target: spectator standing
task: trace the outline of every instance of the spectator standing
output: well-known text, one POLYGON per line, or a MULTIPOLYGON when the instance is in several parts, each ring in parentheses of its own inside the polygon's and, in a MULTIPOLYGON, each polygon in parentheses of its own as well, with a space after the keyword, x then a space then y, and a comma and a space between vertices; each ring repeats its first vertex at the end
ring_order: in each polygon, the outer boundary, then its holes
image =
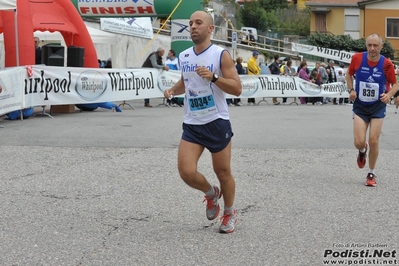
MULTIPOLYGON (((321 84, 327 84, 328 82, 328 75, 326 70, 327 64, 323 62, 320 63, 319 71, 321 78, 321 84)), ((332 98, 327 97, 323 99, 323 104, 327 104, 331 99, 332 98)))
POLYGON ((338 77, 338 73, 340 69, 341 70, 343 74, 344 77, 346 73, 345 66, 342 62, 341 64, 340 62, 339 67, 335 67, 335 72, 337 77, 338 77))
MULTIPOLYGON (((179 70, 180 68, 179 64, 179 60, 177 56, 176 58, 176 54, 175 50, 171 49, 170 49, 167 56, 167 61, 166 59, 165 64, 168 68, 169 66, 169 70, 179 70)), ((170 106, 176 107, 178 105, 175 103, 172 104, 172 101, 168 99, 167 100, 167 104, 170 106)))
MULTIPOLYGON (((242 57, 238 57, 236 61, 236 65, 235 66, 238 74, 241 75, 245 75, 245 71, 243 66, 242 65, 243 59, 242 57)), ((241 99, 239 98, 235 98, 233 104, 236 106, 242 106, 241 99)))
POLYGON ((286 63, 286 64, 283 69, 283 73, 285 76, 289 76, 291 77, 296 75, 295 69, 292 66, 292 61, 290 60, 289 59, 286 63))
POLYGON ((326 69, 327 65, 323 62, 319 64, 321 65, 320 66, 318 70, 321 78, 321 84, 326 84, 328 81, 328 75, 326 69))
MULTIPOLYGON (((340 69, 339 71, 338 69, 337 82, 343 82, 341 83, 346 84, 346 80, 342 69, 340 69)), ((344 98, 340 98, 339 101, 339 105, 343 105, 343 104, 345 100, 344 98)))
POLYGON ((284 69, 286 65, 286 62, 285 61, 281 61, 280 66, 279 64, 280 70, 280 75, 283 75, 284 73, 284 69))
MULTIPOLYGON (((310 78, 307 72, 307 63, 306 61, 302 61, 299 67, 298 77, 307 81, 310 82, 310 78)), ((306 97, 299 97, 300 99, 300 104, 307 104, 307 100, 306 97)))
POLYGON ((178 169, 181 177, 187 185, 204 193, 206 203, 206 216, 209 221, 217 218, 220 211, 219 198, 223 197, 224 203, 224 210, 219 229, 219 233, 230 233, 234 232, 237 219, 237 212, 233 206, 235 197, 235 181, 231 171, 231 150, 232 144, 231 140, 233 135, 226 100, 226 93, 238 96, 242 93, 242 85, 230 54, 223 48, 211 43, 210 37, 214 27, 212 16, 204 11, 195 11, 189 19, 190 33, 194 46, 180 53, 180 61, 182 65, 182 76, 171 89, 164 90, 164 97, 168 98, 172 95, 177 95, 185 93, 183 131, 178 150, 178 169), (211 153, 213 169, 219 181, 220 186, 211 185, 204 175, 198 171, 198 162, 206 147, 211 153), (196 66, 194 70, 191 66, 196 66), (184 65, 188 66, 185 70, 184 65))
MULTIPOLYGON (((147 68, 153 68, 162 69, 168 71, 169 69, 169 67, 163 64, 162 58, 165 52, 165 50, 161 47, 157 49, 157 51, 151 53, 144 62, 142 66, 142 67, 147 68)), ((152 107, 150 104, 150 99, 146 98, 145 100, 144 98, 144 106, 147 107, 152 107)))
POLYGON ((320 66, 321 68, 320 62, 316 62, 315 67, 312 71, 312 74, 311 73, 312 76, 315 75, 313 72, 316 71, 316 79, 318 82, 319 83, 321 84, 321 74, 319 72, 320 66))
POLYGON ((42 50, 43 49, 39 46, 40 44, 40 39, 38 37, 34 37, 35 53, 35 64, 41 64, 42 50))
MULTIPOLYGON (((290 60, 289 59, 283 67, 283 75, 292 77, 293 76, 294 76, 298 73, 296 73, 294 68, 292 68, 292 61, 290 60)), ((283 103, 281 104, 287 104, 287 97, 283 97, 282 100, 283 98, 283 103)))
MULTIPOLYGON (((284 71, 286 66, 286 61, 288 60, 284 59, 283 61, 279 61, 281 62, 280 67, 280 75, 284 75, 284 71)), ((283 97, 282 99, 282 103, 284 104, 288 104, 285 102, 287 101, 287 97, 283 97)))
MULTIPOLYGON (((280 55, 276 54, 274 56, 274 62, 270 64, 269 68, 271 73, 271 74, 275 75, 279 75, 281 74, 280 69, 280 63, 279 56, 280 55)), ((274 105, 279 105, 280 103, 281 102, 277 101, 277 97, 273 97, 272 100, 274 105)))
MULTIPOLYGON (((260 67, 258 66, 257 61, 256 61, 259 55, 259 52, 255 51, 253 52, 253 56, 249 59, 247 63, 248 75, 259 75, 260 73, 260 67)), ((248 98, 248 105, 255 105, 255 98, 248 98)))
POLYGON ((376 187, 376 176, 374 172, 378 157, 379 151, 379 139, 381 132, 384 118, 386 114, 386 108, 391 98, 398 90, 398 83, 395 76, 394 67, 391 61, 380 54, 383 44, 382 38, 377 34, 371 34, 366 39, 366 44, 367 52, 354 54, 346 75, 346 80, 350 95, 350 100, 354 101, 353 106, 353 126, 354 144, 358 151, 357 164, 359 168, 364 168, 366 163, 367 153, 369 149, 369 171, 366 178, 366 186, 376 187), (386 83, 391 83, 392 89, 387 93, 385 93, 386 83), (369 130, 368 141, 366 140, 367 134, 367 130, 369 130))
POLYGON ((255 38, 252 32, 252 30, 247 31, 250 33, 248 34, 247 38, 249 42, 249 44, 252 44, 252 46, 255 41, 255 38))
MULTIPOLYGON (((313 78, 313 81, 312 82, 319 86, 322 84, 321 81, 321 77, 319 72, 317 68, 313 69, 311 73, 311 81, 313 78)), ((312 105, 319 105, 319 106, 323 104, 323 97, 311 97, 312 101, 312 105)), ((309 102, 309 97, 308 100, 309 102)))
POLYGON ((112 68, 112 58, 108 58, 104 66, 104 68, 112 68))
MULTIPOLYGON (((312 81, 313 78, 313 81, 312 82, 320 86, 321 84, 321 75, 319 72, 319 70, 321 66, 320 62, 316 62, 315 67, 315 68, 311 70, 311 72, 309 76, 312 81)), ((307 100, 307 102, 312 102, 312 105, 321 105, 323 101, 323 99, 320 100, 320 97, 308 97, 307 100)))
POLYGON ((169 67, 169 70, 179 70, 180 68, 179 64, 179 60, 177 56, 176 58, 176 54, 175 50, 171 49, 171 51, 170 49, 167 56, 167 60, 165 61, 165 65, 169 67))
MULTIPOLYGON (((338 82, 337 81, 335 69, 334 67, 335 63, 332 59, 331 61, 330 59, 329 64, 326 68, 326 69, 328 76, 328 83, 338 82)), ((337 98, 334 98, 333 100, 333 104, 336 105, 337 105, 337 101, 336 103, 337 98)))

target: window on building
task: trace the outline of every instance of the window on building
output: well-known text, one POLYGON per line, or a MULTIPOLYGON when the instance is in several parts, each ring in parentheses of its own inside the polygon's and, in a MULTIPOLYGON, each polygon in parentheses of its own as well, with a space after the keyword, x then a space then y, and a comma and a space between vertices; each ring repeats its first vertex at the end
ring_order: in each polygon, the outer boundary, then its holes
POLYGON ((326 13, 316 13, 316 31, 322 33, 326 33, 327 30, 326 25, 326 13))
POLYGON ((392 18, 388 18, 387 21, 387 28, 386 37, 399 37, 399 19, 392 18))
POLYGON ((357 15, 345 15, 345 31, 359 31, 359 16, 357 15))

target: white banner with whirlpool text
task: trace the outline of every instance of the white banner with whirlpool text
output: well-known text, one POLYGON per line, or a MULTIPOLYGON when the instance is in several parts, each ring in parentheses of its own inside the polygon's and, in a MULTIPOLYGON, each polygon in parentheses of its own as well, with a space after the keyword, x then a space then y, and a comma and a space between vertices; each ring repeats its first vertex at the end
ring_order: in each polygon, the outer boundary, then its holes
POLYGON ((16 68, 12 68, 0 71, 0 115, 2 115, 14 111, 19 110, 23 108, 23 101, 24 97, 22 88, 24 87, 25 69, 24 67, 20 67, 16 68))
MULTIPOLYGON (((163 71, 151 68, 109 69, 58 67, 35 65, 28 68, 22 67, 12 68, 0 72, 0 81, 4 82, 3 98, 0 102, 2 109, 1 114, 11 111, 34 106, 53 105, 78 104, 123 101, 150 98, 162 98, 164 90, 172 87, 181 77, 181 71, 163 71), (30 77, 26 70, 29 69, 30 77)), ((271 75, 261 75, 257 76, 241 75, 242 93, 238 98, 277 97, 348 97, 346 85, 340 82, 319 86, 296 77, 291 77, 271 75)), ((226 97, 235 98, 232 94, 226 97)))
POLYGON ((299 53, 305 54, 309 54, 314 56, 318 56, 323 58, 327 58, 331 60, 335 60, 338 61, 334 63, 336 63, 341 62, 350 64, 352 57, 355 53, 356 52, 351 52, 340 50, 338 50, 316 46, 309 45, 296 43, 292 43, 292 51, 295 51, 299 53))

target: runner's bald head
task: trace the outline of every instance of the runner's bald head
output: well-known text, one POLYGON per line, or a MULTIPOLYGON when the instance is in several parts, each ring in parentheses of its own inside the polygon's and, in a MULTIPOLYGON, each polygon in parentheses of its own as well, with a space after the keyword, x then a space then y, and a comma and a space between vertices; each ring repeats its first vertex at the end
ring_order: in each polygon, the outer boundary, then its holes
POLYGON ((381 36, 379 34, 373 33, 374 34, 370 34, 366 39, 366 43, 368 43, 368 40, 372 38, 377 38, 379 40, 380 44, 383 44, 383 40, 381 36))
POLYGON ((197 11, 192 14, 192 18, 195 15, 199 16, 201 19, 209 25, 214 25, 214 21, 212 15, 204 11, 197 11))

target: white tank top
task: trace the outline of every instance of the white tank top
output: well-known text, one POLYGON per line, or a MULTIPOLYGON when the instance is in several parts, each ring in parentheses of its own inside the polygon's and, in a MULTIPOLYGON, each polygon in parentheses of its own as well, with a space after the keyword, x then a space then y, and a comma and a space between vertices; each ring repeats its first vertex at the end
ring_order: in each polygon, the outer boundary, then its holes
POLYGON ((205 66, 212 72, 222 76, 221 69, 221 56, 224 49, 212 44, 200 54, 196 54, 193 47, 190 48, 180 53, 179 58, 181 65, 182 74, 185 87, 184 112, 184 123, 188 124, 201 125, 211 122, 219 118, 227 120, 229 119, 228 107, 226 101, 226 93, 219 88, 213 83, 206 79, 200 77, 195 71, 196 67, 201 66, 205 66))

